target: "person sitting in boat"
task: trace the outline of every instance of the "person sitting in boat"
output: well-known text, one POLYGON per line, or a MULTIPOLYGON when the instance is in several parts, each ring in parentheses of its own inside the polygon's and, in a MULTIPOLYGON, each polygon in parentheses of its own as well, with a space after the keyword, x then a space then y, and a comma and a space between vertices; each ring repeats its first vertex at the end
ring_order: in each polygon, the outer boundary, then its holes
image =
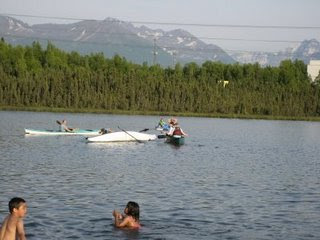
POLYGON ((105 128, 101 128, 99 132, 100 135, 101 133, 101 135, 113 132, 114 131, 110 128, 106 129, 105 128))
POLYGON ((76 129, 68 127, 67 125, 67 121, 65 119, 61 121, 61 122, 57 120, 56 122, 60 125, 60 131, 63 132, 72 132, 76 129))
POLYGON ((169 128, 167 135, 171 135, 168 133, 172 133, 174 130, 174 126, 177 122, 177 119, 173 118, 170 118, 169 120, 168 118, 169 128))
POLYGON ((165 122, 166 121, 162 118, 160 118, 160 120, 156 128, 156 129, 160 130, 160 129, 164 131, 168 131, 170 128, 169 124, 165 122))
POLYGON ((158 125, 159 127, 163 127, 166 123, 162 117, 161 117, 159 122, 158 125))
POLYGON ((169 125, 173 126, 178 123, 177 119, 175 118, 170 118, 169 120, 168 118, 169 125))
POLYGON ((180 127, 178 123, 179 122, 175 122, 175 124, 171 127, 169 133, 168 131, 168 135, 172 136, 175 135, 184 136, 188 136, 180 127))

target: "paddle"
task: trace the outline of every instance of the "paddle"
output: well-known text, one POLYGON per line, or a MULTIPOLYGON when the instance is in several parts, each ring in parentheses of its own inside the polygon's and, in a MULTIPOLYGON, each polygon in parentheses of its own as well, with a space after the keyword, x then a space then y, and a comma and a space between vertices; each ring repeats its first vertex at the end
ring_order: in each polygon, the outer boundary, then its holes
POLYGON ((138 131, 141 132, 145 132, 149 130, 149 128, 145 128, 145 129, 138 131))
POLYGON ((118 128, 130 136, 138 142, 141 143, 143 143, 143 141, 141 141, 136 138, 125 130, 121 128, 118 126, 118 128))

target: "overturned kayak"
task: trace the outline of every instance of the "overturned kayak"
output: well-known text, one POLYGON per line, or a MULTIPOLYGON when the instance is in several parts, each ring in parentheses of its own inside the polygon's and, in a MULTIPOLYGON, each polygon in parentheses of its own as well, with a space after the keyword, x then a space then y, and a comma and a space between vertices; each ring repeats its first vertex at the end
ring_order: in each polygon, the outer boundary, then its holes
POLYGON ((131 131, 121 131, 117 132, 113 132, 101 135, 102 136, 91 137, 87 138, 87 141, 90 142, 122 142, 135 141, 140 142, 149 141, 157 139, 157 136, 153 134, 148 134, 139 132, 131 131))
POLYGON ((180 135, 171 135, 173 136, 167 135, 166 138, 166 142, 169 143, 179 146, 182 145, 184 145, 185 141, 185 137, 180 135))
POLYGON ((25 134, 36 135, 97 135, 101 134, 101 129, 89 130, 91 129, 74 129, 74 130, 70 132, 55 130, 46 130, 42 129, 38 130, 34 129, 25 129, 25 134))

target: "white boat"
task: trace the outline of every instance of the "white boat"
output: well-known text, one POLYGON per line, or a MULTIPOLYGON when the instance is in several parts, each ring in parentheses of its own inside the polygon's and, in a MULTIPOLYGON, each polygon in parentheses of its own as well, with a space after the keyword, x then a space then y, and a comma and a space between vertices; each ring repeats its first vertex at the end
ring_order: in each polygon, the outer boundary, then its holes
POLYGON ((131 131, 121 131, 117 132, 113 132, 94 137, 91 137, 87 138, 87 141, 90 142, 122 142, 135 141, 139 142, 144 141, 149 141, 157 139, 157 136, 153 134, 148 134, 139 132, 131 131))
POLYGON ((101 134, 101 129, 89 130, 91 129, 75 129, 71 132, 62 131, 54 130, 46 130, 42 129, 38 130, 32 129, 25 129, 25 134, 36 135, 85 135, 89 136, 92 135, 96 135, 94 136, 101 134))

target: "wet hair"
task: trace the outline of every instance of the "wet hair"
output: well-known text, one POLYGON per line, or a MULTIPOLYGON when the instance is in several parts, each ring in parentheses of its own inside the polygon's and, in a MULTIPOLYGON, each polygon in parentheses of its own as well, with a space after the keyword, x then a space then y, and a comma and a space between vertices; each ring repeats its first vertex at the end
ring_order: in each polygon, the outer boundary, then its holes
POLYGON ((130 201, 127 204, 126 209, 127 207, 127 215, 132 216, 134 219, 139 221, 139 207, 138 203, 130 201))
POLYGON ((26 201, 24 199, 17 197, 13 198, 9 201, 9 205, 8 203, 10 213, 12 213, 14 208, 18 209, 21 205, 21 203, 25 203, 26 201))

